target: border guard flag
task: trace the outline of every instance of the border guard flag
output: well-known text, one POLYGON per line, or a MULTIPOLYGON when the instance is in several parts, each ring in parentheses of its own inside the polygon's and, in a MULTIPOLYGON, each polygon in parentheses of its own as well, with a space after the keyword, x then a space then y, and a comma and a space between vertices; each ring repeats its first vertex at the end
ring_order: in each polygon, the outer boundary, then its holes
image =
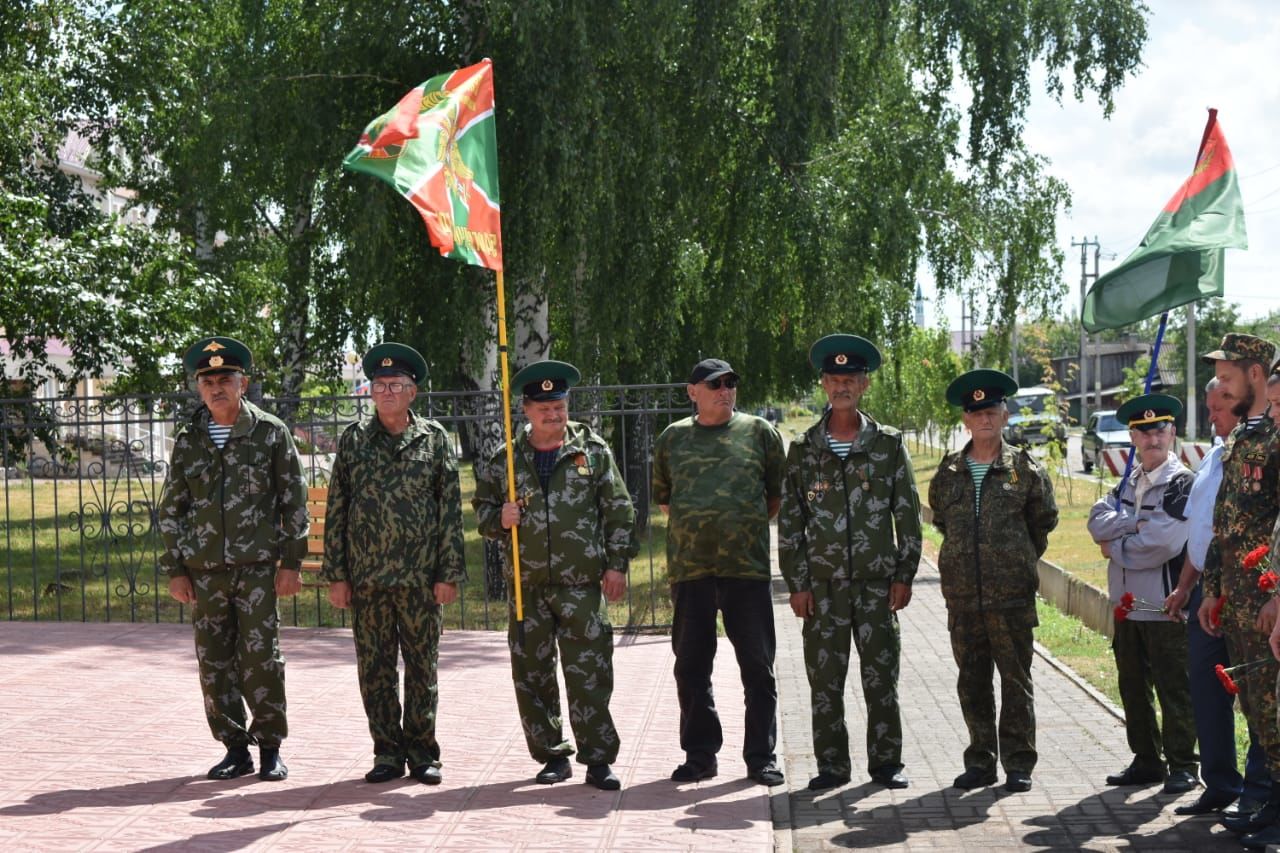
POLYGON ((1224 294, 1223 248, 1248 248, 1243 209, 1233 158, 1217 120, 1217 109, 1210 109, 1194 171, 1165 206, 1135 251, 1118 267, 1098 278, 1085 297, 1081 324, 1090 332, 1128 325, 1193 301, 1224 294))
POLYGON ((474 65, 435 77, 409 91, 393 109, 373 120, 364 130, 357 146, 347 155, 342 166, 350 170, 371 174, 389 183, 414 205, 424 220, 432 242, 445 257, 496 270, 503 269, 492 66, 488 58, 474 65))

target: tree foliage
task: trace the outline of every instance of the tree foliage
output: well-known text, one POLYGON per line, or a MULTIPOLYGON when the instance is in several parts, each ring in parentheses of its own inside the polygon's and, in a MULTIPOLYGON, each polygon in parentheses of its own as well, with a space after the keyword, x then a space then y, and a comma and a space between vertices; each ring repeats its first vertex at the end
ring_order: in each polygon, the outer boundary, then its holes
POLYGON ((384 186, 338 168, 364 125, 422 79, 490 56, 494 60, 508 286, 517 294, 514 335, 522 358, 547 353, 576 362, 596 380, 638 382, 679 378, 698 357, 714 354, 733 360, 759 395, 794 391, 812 380, 804 355, 812 339, 837 329, 864 333, 893 354, 910 340, 909 305, 920 263, 932 264, 941 290, 980 288, 997 316, 1011 304, 1044 305, 1056 290, 1053 222, 1067 195, 1020 142, 1033 64, 1042 62, 1055 95, 1069 73, 1074 97, 1096 96, 1109 112, 1116 88, 1137 65, 1145 35, 1144 6, 1131 0, 1043 0, 1018 5, 980 0, 819 0, 688 3, 677 0, 473 0, 363 5, 334 0, 101 1, 80 23, 86 33, 64 63, 77 81, 75 111, 88 120, 106 173, 160 211, 159 225, 189 242, 198 268, 224 284, 206 330, 236 333, 259 345, 268 380, 287 393, 302 389, 308 371, 332 376, 346 347, 386 336, 421 348, 439 384, 462 381, 491 335, 491 275, 438 259, 411 208, 384 186))

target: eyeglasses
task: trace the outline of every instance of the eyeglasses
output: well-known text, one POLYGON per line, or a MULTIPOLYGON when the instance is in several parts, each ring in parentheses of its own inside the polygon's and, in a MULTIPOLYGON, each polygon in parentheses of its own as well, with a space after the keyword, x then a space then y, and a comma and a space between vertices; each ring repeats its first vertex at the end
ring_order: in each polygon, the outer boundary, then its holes
POLYGON ((710 390, 719 390, 722 386, 730 390, 735 389, 739 383, 739 378, 735 376, 726 376, 705 380, 705 383, 710 390))
POLYGON ((413 386, 407 383, 395 382, 386 383, 384 382, 373 382, 371 388, 374 393, 382 393, 388 391, 397 394, 402 392, 413 386))

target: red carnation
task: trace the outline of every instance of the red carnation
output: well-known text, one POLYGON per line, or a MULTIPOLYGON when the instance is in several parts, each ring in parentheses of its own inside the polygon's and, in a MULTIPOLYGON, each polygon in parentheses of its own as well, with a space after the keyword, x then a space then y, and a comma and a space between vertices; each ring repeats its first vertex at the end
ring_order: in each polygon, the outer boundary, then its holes
POLYGON ((1233 696, 1239 694, 1239 688, 1222 664, 1217 664, 1214 670, 1216 675, 1226 691, 1233 696))
POLYGON ((1227 598, 1226 594, 1222 594, 1217 600, 1210 612, 1210 618, 1211 624, 1215 627, 1221 626, 1221 614, 1227 598))
POLYGON ((1257 568, 1261 561, 1269 554, 1269 546, 1263 545, 1254 549, 1247 553, 1242 562, 1244 568, 1251 570, 1257 568))
POLYGON ((1258 589, 1264 592, 1271 592, 1275 590, 1280 581, 1280 577, 1274 571, 1268 570, 1260 575, 1258 581, 1258 589))
POLYGON ((1122 622, 1126 620, 1126 619, 1130 610, 1121 605, 1115 607, 1114 614, 1116 621, 1122 622))

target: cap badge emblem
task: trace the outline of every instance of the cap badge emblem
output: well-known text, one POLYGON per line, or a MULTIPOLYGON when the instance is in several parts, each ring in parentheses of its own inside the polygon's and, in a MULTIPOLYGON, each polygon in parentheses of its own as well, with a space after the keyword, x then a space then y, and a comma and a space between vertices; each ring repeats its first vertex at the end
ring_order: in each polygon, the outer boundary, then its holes
POLYGON ((216 352, 226 348, 225 346, 215 341, 211 341, 201 350, 204 352, 216 352))
POLYGON ((389 367, 393 365, 393 361, 390 357, 386 357, 381 361, 380 366, 385 367, 389 367))
POLYGON ((551 379, 546 379, 542 381, 541 386, 541 391, 550 391, 554 389, 554 384, 551 379))
POLYGON ((835 364, 842 366, 848 364, 848 356, 842 353, 835 355, 834 360, 835 364))
POLYGON ((224 361, 223 357, 216 355, 209 358, 209 366, 215 368, 223 366, 224 361))
POLYGON ((986 394, 984 390, 980 389, 976 389, 972 394, 972 398, 974 402, 980 402, 986 399, 986 394))
POLYGON ((1153 409, 1148 409, 1144 411, 1144 419, 1150 420, 1155 418, 1155 413, 1153 409))

